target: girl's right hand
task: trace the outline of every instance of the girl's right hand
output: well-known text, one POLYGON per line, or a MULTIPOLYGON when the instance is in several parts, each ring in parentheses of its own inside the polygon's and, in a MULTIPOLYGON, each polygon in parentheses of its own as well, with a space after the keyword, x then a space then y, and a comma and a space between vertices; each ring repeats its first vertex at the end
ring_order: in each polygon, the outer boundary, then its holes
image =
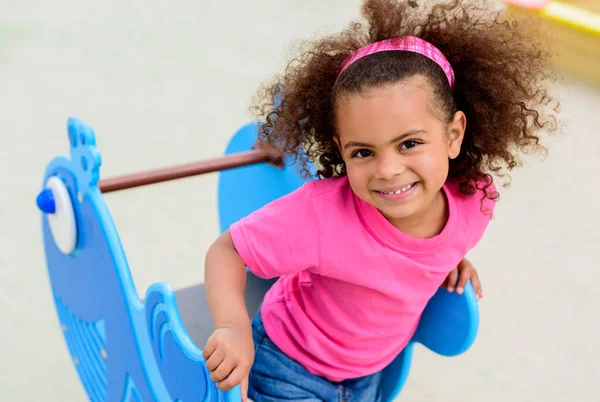
POLYGON ((226 391, 240 385, 242 397, 242 401, 247 402, 248 377, 254 358, 254 348, 251 327, 242 329, 240 326, 232 325, 223 325, 215 330, 208 340, 203 351, 203 356, 206 361, 206 367, 210 373, 210 377, 216 384, 219 389, 226 391))

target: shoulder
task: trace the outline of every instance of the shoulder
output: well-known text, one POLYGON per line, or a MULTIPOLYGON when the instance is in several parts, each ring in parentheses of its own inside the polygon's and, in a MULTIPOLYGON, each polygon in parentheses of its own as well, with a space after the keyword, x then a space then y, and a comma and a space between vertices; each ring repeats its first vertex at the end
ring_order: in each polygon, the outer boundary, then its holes
POLYGON ((320 215, 326 211, 338 206, 348 198, 347 193, 349 186, 344 178, 330 178, 328 179, 314 180, 306 182, 294 190, 272 201, 250 214, 246 219, 251 220, 262 218, 266 216, 279 216, 284 220, 289 220, 290 214, 294 214, 297 217, 305 218, 309 215, 320 215))
POLYGON ((307 193, 310 199, 312 206, 317 214, 326 214, 329 216, 336 211, 349 211, 354 209, 349 207, 353 204, 352 192, 347 176, 342 177, 335 177, 311 181, 305 185, 307 193))
POLYGON ((490 179, 473 183, 475 186, 475 191, 471 194, 464 194, 460 189, 459 183, 452 181, 446 183, 445 188, 449 198, 450 197, 459 218, 457 224, 458 225, 462 240, 467 242, 469 248, 474 247, 482 237, 487 229, 493 215, 498 194, 494 182, 490 179))
POLYGON ((452 197, 458 208, 464 213, 471 216, 480 215, 485 216, 489 219, 493 215, 498 195, 496 187, 492 179, 482 180, 472 183, 476 190, 471 194, 466 194, 461 191, 459 183, 453 180, 447 182, 444 186, 449 197, 452 197))
POLYGON ((302 187, 306 187, 306 191, 310 192, 311 196, 316 198, 320 198, 335 197, 340 194, 344 194, 350 189, 348 180, 346 176, 342 177, 335 177, 323 179, 314 180, 307 183, 302 187))

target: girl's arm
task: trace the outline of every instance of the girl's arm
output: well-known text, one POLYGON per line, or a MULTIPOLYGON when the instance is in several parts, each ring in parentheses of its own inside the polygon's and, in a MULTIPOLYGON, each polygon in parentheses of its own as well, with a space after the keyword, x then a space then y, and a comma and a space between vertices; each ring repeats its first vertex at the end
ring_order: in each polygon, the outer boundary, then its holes
POLYGON ((246 266, 236 250, 230 234, 227 230, 211 246, 207 253, 205 261, 205 289, 209 305, 215 326, 215 330, 208 340, 203 351, 203 356, 206 360, 206 368, 211 372, 210 377, 221 390, 229 390, 241 384, 242 399, 247 400, 248 375, 254 359, 254 348, 250 318, 245 304, 246 266))
POLYGON ((210 247, 205 258, 205 289, 215 328, 227 325, 235 324, 249 326, 250 322, 245 302, 246 266, 235 248, 229 231, 225 231, 210 247))

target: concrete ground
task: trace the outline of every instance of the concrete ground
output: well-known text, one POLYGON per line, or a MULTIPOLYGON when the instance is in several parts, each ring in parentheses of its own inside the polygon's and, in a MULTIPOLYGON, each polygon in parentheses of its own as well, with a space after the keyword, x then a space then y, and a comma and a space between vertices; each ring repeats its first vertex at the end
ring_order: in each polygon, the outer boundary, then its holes
MULTIPOLYGON (((69 359, 50 296, 41 241, 39 214, 34 203, 47 162, 69 151, 64 127, 68 116, 76 115, 94 126, 103 158, 102 177, 219 156, 232 133, 251 117, 247 110, 258 85, 283 68, 291 41, 333 30, 357 15, 359 0, 250 1, 199 1, 92 2, 0 0, 0 106, 1 169, 5 183, 0 196, 0 223, 3 235, 0 245, 0 302, 4 307, 0 336, 0 392, 4 401, 85 401, 85 396, 69 359)), ((600 271, 595 252, 600 238, 600 212, 598 206, 600 90, 572 79, 560 87, 564 115, 569 124, 565 136, 548 141, 549 157, 513 173, 513 186, 502 190, 502 200, 487 234, 471 256, 482 276, 485 296, 481 303, 481 330, 473 349, 461 357, 445 359, 418 348, 412 373, 400 401, 493 402, 516 401, 597 401, 600 349, 596 332, 600 329, 600 271)), ((155 281, 166 281, 178 290, 202 282, 204 252, 218 233, 216 207, 216 174, 106 195, 106 200, 118 226, 140 295, 155 281)))

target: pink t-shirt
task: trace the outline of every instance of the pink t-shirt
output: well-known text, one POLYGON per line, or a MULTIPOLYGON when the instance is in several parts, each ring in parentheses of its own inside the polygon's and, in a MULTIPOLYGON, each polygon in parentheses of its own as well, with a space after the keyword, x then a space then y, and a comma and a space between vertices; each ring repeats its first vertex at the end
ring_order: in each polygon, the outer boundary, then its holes
POLYGON ((354 195, 346 177, 310 181, 297 190, 276 200, 232 225, 230 231, 235 247, 250 271, 262 278, 280 277, 265 296, 261 312, 266 332, 275 344, 287 355, 301 364, 310 372, 335 382, 371 374, 384 368, 400 353, 410 340, 418 324, 422 311, 448 275, 478 242, 488 224, 495 203, 485 200, 486 215, 481 210, 481 192, 467 198, 459 193, 457 185, 448 182, 444 187, 449 204, 449 219, 441 234, 428 239, 417 239, 404 234, 387 221, 379 211, 354 195))

